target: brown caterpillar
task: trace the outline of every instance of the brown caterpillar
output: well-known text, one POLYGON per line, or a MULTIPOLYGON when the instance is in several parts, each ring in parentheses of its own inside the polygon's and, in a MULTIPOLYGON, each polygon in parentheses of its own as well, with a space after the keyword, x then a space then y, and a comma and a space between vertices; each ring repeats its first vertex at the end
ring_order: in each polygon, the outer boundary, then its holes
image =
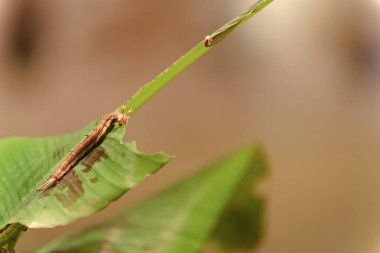
POLYGON ((50 176, 48 180, 39 187, 38 190, 43 191, 48 189, 54 185, 64 177, 81 159, 98 145, 103 139, 114 127, 114 123, 117 123, 121 125, 126 125, 128 121, 128 115, 116 112, 111 112, 113 113, 106 114, 90 133, 76 145, 72 151, 64 158, 59 166, 52 176, 50 176))

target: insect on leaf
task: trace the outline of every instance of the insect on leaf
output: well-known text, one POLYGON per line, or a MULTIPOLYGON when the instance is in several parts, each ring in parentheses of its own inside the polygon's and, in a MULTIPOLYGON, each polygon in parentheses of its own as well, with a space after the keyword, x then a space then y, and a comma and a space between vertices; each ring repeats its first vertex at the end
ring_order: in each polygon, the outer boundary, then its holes
POLYGON ((72 170, 67 174, 53 187, 45 191, 38 191, 39 187, 53 174, 66 155, 94 128, 96 124, 92 123, 76 133, 62 136, 46 138, 30 138, 16 137, 0 140, 0 197, 1 201, 0 210, 0 228, 12 223, 19 223, 32 228, 52 227, 69 223, 77 219, 91 214, 105 207, 112 201, 117 199, 127 191, 158 170, 171 159, 163 153, 151 154, 145 154, 138 151, 134 142, 121 143, 121 140, 125 132, 124 127, 116 126, 104 139, 99 145, 78 162, 72 170))

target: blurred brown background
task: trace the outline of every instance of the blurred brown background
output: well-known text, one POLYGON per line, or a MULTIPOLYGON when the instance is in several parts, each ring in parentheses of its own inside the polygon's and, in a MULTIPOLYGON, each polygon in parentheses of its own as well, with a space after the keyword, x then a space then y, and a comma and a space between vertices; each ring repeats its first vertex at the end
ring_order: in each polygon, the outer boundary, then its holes
MULTIPOLYGON (((63 228, 28 231, 18 247, 21 252, 48 241, 60 234, 77 229, 112 214, 161 189, 221 155, 243 145, 254 142, 262 144, 267 153, 271 167, 271 176, 264 190, 268 198, 265 238, 255 252, 266 253, 333 253, 380 252, 380 15, 380 0, 357 0, 319 1, 292 0, 275 2, 191 67, 137 113, 128 126, 126 140, 137 140, 141 151, 164 151, 177 157, 159 173, 97 215, 63 228)), ((0 0, 0 137, 15 135, 42 136, 71 132, 121 104, 138 89, 206 35, 250 5, 252 1, 202 0, 184 1, 167 0, 153 1, 111 0, 54 1, 42 0, 0 0)))

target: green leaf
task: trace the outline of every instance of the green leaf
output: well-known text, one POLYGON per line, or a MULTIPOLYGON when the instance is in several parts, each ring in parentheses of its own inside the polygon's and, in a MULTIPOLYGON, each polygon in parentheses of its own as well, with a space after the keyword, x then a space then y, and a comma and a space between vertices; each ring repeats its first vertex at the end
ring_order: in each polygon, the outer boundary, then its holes
POLYGON ((7 224, 15 224, 20 223, 31 228, 52 227, 70 223, 77 219, 94 213, 105 207, 112 201, 117 199, 130 189, 150 175, 157 172, 170 158, 162 153, 148 155, 138 152, 134 142, 120 143, 124 133, 124 127, 117 127, 107 135, 103 142, 74 167, 55 187, 43 192, 37 190, 57 168, 62 159, 91 131, 95 124, 91 123, 80 131, 70 135, 46 138, 27 138, 17 137, 0 140, 0 226, 4 231, 0 230, 0 247, 6 243, 1 240, 13 231, 4 230, 7 224))
MULTIPOLYGON (((65 253, 72 252, 86 253, 99 252, 133 252, 188 253, 198 252, 213 232, 216 233, 215 228, 218 223, 223 227, 227 217, 234 217, 232 210, 241 210, 252 223, 248 224, 262 224, 257 220, 262 218, 263 204, 253 210, 251 201, 253 197, 263 203, 263 199, 252 192, 257 182, 265 173, 266 169, 261 152, 255 148, 249 147, 240 150, 197 173, 191 177, 177 184, 165 191, 149 199, 144 201, 120 215, 79 233, 63 237, 54 241, 40 249, 35 251, 40 253, 55 252, 65 253), (236 206, 236 203, 240 203, 239 198, 248 202, 244 205, 236 206)), ((254 226, 250 245, 260 238, 261 226, 254 226)), ((239 230, 232 230, 239 238, 239 230)), ((247 246, 245 238, 243 246, 247 246)), ((227 224, 232 224, 230 220, 227 224)), ((236 242, 234 246, 239 246, 236 242)))
POLYGON ((221 217, 218 224, 214 229, 212 239, 217 242, 219 249, 217 252, 220 252, 220 248, 222 248, 226 251, 236 252, 236 250, 249 249, 253 248, 259 243, 262 236, 265 208, 265 198, 253 192, 257 183, 267 172, 267 166, 262 154, 260 152, 252 160, 251 169, 247 170, 245 177, 242 180, 236 190, 228 206, 221 217))

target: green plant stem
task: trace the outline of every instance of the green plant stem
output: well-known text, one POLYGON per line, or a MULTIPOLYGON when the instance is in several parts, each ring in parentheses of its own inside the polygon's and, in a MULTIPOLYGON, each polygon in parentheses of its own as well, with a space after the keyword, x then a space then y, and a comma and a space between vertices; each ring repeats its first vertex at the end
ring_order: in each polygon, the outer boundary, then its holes
POLYGON ((151 81, 138 90, 136 94, 129 99, 126 103, 117 109, 119 112, 128 114, 128 117, 132 115, 154 95, 168 84, 172 80, 196 60, 203 55, 214 46, 225 38, 236 28, 245 22, 274 0, 258 0, 255 4, 239 15, 206 37, 194 47, 151 81))
POLYGON ((210 48, 204 46, 202 41, 180 58, 176 61, 169 67, 161 73, 148 83, 139 89, 137 93, 133 96, 121 107, 117 110, 123 113, 127 113, 129 117, 132 115, 154 95, 163 88, 172 80, 185 69, 190 65, 197 59, 209 50, 210 48))

